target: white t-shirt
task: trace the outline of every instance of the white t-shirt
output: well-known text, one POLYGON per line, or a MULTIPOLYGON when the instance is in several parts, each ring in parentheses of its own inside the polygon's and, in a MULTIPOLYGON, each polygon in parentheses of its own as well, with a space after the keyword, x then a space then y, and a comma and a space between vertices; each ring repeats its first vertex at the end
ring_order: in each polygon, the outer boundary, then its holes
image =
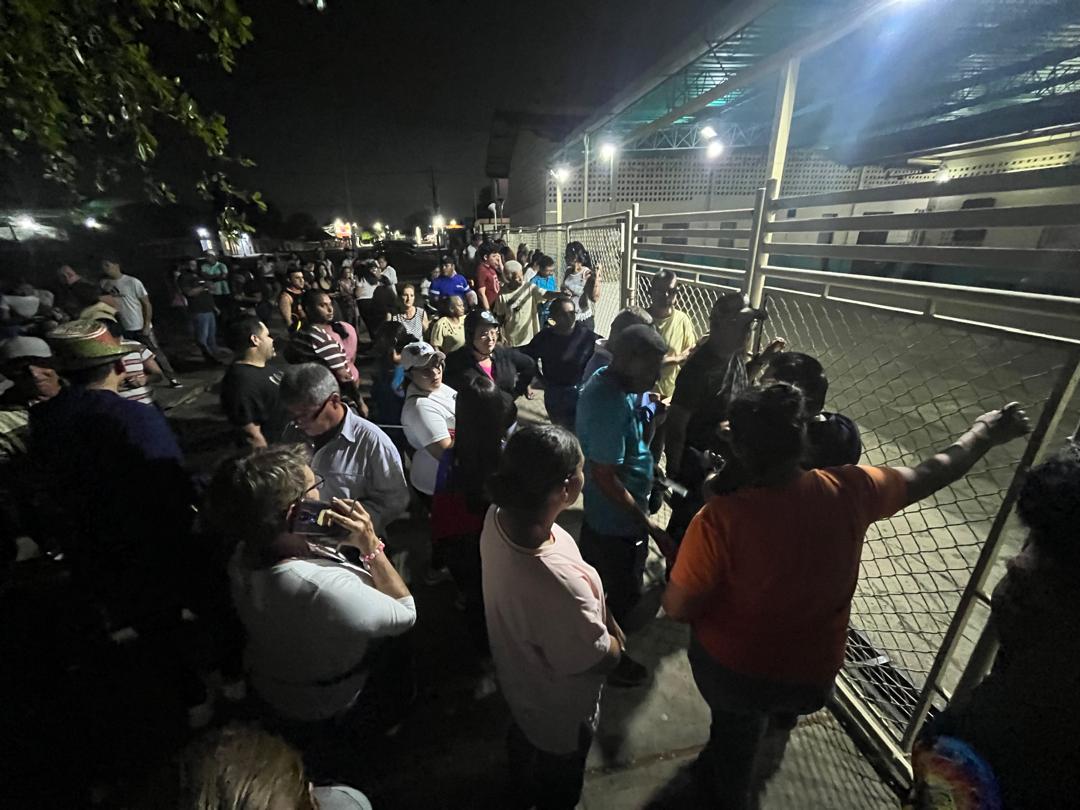
POLYGON ((413 627, 417 616, 413 596, 394 599, 377 590, 364 570, 330 559, 290 559, 265 569, 251 570, 235 557, 229 568, 234 601, 248 637, 244 660, 254 687, 260 696, 284 717, 307 721, 329 718, 350 708, 363 689, 368 674, 361 664, 371 639, 400 635, 413 627))
POLYGON ((148 293, 142 282, 137 278, 123 274, 119 279, 105 278, 101 280, 101 288, 104 292, 119 298, 118 317, 123 330, 129 332, 143 330, 145 324, 140 299, 147 297, 148 293))
POLYGON ((413 485, 419 492, 429 495, 434 494, 439 462, 426 448, 431 444, 453 436, 455 429, 456 390, 443 383, 433 392, 425 394, 413 385, 409 386, 401 417, 405 438, 416 451, 412 460, 410 479, 413 485))
POLYGON ((552 527, 552 542, 533 550, 512 543, 496 519, 497 507, 489 508, 480 541, 486 621, 498 680, 517 725, 533 745, 549 753, 569 753, 578 749, 580 724, 587 723, 595 730, 599 717, 599 702, 605 675, 587 672, 605 656, 611 643, 605 620, 607 613, 600 576, 582 558, 575 540, 557 524, 552 527))
POLYGON ((398 276, 395 268, 388 265, 382 272, 383 277, 387 278, 394 287, 396 287, 398 283, 398 276))

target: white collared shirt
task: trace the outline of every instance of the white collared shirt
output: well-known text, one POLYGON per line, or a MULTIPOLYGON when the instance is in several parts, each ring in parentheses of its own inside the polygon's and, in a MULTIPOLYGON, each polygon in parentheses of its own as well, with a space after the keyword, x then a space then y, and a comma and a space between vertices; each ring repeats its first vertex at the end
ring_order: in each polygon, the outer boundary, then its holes
POLYGON ((380 429, 347 408, 346 417, 337 436, 315 452, 311 462, 312 471, 326 480, 320 488, 320 499, 328 501, 334 497, 358 500, 371 516, 376 533, 381 535, 387 525, 397 519, 409 508, 409 493, 399 453, 390 438, 380 429))

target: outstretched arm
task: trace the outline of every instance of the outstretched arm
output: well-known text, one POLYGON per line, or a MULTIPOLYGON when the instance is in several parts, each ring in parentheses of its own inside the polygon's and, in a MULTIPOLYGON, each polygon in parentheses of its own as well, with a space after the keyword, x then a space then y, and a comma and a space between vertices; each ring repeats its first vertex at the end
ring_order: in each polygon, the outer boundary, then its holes
POLYGON ((1026 414, 1015 401, 998 410, 989 412, 979 417, 970 428, 951 445, 912 468, 905 467, 897 468, 906 481, 908 488, 908 505, 919 501, 963 477, 980 458, 993 447, 1007 442, 1024 435, 1030 431, 1030 423, 1026 414))

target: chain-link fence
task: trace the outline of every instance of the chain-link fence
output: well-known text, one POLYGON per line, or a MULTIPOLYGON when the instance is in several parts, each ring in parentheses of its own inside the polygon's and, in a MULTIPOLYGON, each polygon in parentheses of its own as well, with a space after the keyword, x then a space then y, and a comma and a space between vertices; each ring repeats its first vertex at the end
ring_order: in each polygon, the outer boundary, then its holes
POLYGON ((606 335, 612 320, 619 310, 622 292, 626 219, 620 215, 577 225, 545 226, 529 229, 509 229, 505 235, 506 242, 514 247, 523 242, 530 250, 538 249, 555 259, 560 280, 566 268, 565 263, 566 247, 571 242, 580 242, 589 253, 595 267, 599 266, 600 298, 593 307, 597 333, 606 335))
MULTIPOLYGON (((1070 372, 1073 345, 929 321, 896 311, 773 289, 770 293, 770 316, 765 332, 786 338, 789 350, 811 353, 821 361, 831 381, 827 408, 853 418, 862 432, 864 464, 913 466, 946 446, 983 413, 1012 400, 1021 402, 1036 422, 1056 385, 1070 372)), ((995 448, 961 481, 869 529, 863 551, 861 572, 852 605, 845 675, 898 741, 915 716, 918 699, 1024 451, 1023 441, 995 448)), ((712 303, 723 288, 721 283, 682 281, 675 303, 689 314, 698 329, 704 329, 712 303)), ((970 623, 954 658, 960 663, 945 670, 940 685, 947 694, 957 680, 969 645, 986 617, 985 610, 970 623)), ((1002 559, 1020 548, 1023 533, 1011 523, 1001 541, 1002 559)), ((637 273, 636 303, 648 306, 652 273, 637 273)), ((1062 423, 1071 429, 1076 418, 1066 418, 1062 423)))

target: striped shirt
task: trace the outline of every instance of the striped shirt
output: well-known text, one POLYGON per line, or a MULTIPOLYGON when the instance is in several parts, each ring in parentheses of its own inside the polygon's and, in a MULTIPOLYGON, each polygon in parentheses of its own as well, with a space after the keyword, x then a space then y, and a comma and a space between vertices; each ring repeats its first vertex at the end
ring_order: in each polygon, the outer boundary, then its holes
MULTIPOLYGON (((146 375, 145 362, 154 358, 154 354, 148 349, 144 347, 138 351, 127 354, 122 357, 125 375, 146 375)), ((146 384, 134 387, 125 387, 126 381, 117 393, 123 398, 148 404, 152 404, 154 400, 152 390, 146 384)))
POLYGON ((337 375, 344 371, 351 377, 348 358, 341 344, 328 335, 330 328, 308 323, 294 335, 292 349, 296 356, 296 362, 315 362, 326 366, 337 375))

